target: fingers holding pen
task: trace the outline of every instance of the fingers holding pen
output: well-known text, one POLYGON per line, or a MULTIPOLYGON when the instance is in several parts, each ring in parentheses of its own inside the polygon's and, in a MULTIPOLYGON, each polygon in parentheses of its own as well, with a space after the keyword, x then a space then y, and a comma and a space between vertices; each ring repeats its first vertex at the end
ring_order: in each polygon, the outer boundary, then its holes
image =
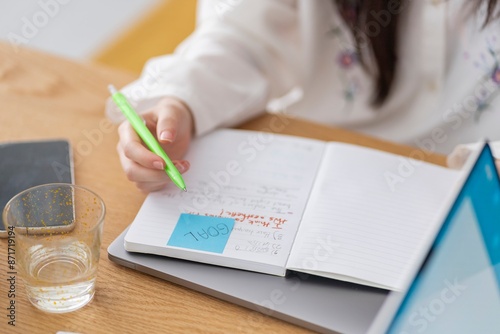
MULTIPOLYGON (((193 132, 192 117, 190 112, 181 101, 171 98, 165 98, 158 102, 154 108, 140 115, 146 126, 163 148, 181 174, 185 173, 190 167, 190 163, 182 159, 189 146, 193 132)), ((129 180, 135 183, 138 188, 146 193, 164 188, 171 180, 165 171, 166 165, 164 159, 152 152, 148 148, 129 122, 125 121, 119 126, 119 141, 117 149, 122 166, 129 180)))
MULTIPOLYGON (((165 172, 165 164, 162 158, 146 149, 132 130, 127 129, 127 125, 123 125, 123 128, 120 128, 120 137, 126 141, 125 143, 119 142, 117 146, 118 155, 123 169, 128 179, 136 184, 137 188, 146 193, 162 189, 172 182, 165 172)), ((189 162, 184 160, 176 160, 172 162, 181 174, 186 172, 190 166, 189 162)))
POLYGON ((118 131, 119 131, 120 140, 117 147, 120 158, 126 158, 146 168, 158 170, 163 170, 165 167, 165 163, 163 159, 145 147, 140 138, 131 126, 129 122, 123 122, 120 126, 118 131))
MULTIPOLYGON (((153 169, 145 167, 134 161, 126 157, 126 154, 121 153, 121 149, 118 145, 117 151, 118 149, 121 164, 128 180, 134 182, 138 188, 145 192, 154 191, 162 188, 171 183, 170 177, 166 174, 164 169, 153 169)), ((173 161, 173 162, 178 171, 182 174, 189 170, 190 165, 188 161, 183 160, 173 161)))

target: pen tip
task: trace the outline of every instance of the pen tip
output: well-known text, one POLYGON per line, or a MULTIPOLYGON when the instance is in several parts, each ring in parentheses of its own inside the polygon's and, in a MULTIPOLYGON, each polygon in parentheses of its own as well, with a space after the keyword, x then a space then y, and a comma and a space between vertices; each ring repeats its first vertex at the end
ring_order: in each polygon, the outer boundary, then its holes
POLYGON ((187 188, 185 186, 183 189, 184 192, 187 192, 187 188))

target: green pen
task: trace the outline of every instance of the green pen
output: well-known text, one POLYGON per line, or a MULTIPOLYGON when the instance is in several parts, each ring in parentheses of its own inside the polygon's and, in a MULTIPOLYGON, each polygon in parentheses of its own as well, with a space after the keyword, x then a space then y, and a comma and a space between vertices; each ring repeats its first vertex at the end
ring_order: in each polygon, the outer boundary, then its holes
POLYGON ((108 88, 111 94, 111 97, 118 107, 126 117, 136 132, 151 151, 161 157, 166 163, 165 171, 166 173, 174 183, 178 187, 186 192, 186 187, 183 179, 180 173, 165 152, 161 146, 146 126, 141 118, 134 110, 123 94, 116 90, 116 89, 113 85, 109 85, 108 88))

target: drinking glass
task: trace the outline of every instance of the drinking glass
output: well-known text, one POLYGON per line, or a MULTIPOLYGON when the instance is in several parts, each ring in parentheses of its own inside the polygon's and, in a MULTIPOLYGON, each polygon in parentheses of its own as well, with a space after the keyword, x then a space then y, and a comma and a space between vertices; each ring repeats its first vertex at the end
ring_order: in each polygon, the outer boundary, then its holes
POLYGON ((77 310, 91 301, 94 295, 102 232, 105 214, 105 206, 103 200, 95 193, 83 187, 71 184, 46 184, 28 189, 14 196, 6 205, 3 212, 3 220, 8 231, 9 239, 15 242, 15 265, 18 273, 24 282, 29 300, 35 306, 44 311, 54 313, 63 313, 77 310))

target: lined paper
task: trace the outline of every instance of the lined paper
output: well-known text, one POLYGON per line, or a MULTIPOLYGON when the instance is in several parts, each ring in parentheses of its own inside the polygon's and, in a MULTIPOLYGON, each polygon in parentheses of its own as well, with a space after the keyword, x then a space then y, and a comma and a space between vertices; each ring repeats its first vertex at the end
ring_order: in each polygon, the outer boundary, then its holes
POLYGON ((325 151, 325 156, 301 224, 287 267, 292 269, 358 283, 396 290, 401 289, 406 275, 416 260, 417 252, 432 230, 433 225, 438 223, 438 214, 451 190, 458 180, 460 172, 425 163, 421 163, 395 155, 346 144, 329 143, 325 151))
POLYGON ((188 190, 184 193, 173 186, 165 190, 149 194, 125 237, 125 248, 130 251, 158 254, 202 262, 280 275, 284 275, 286 263, 326 144, 319 141, 287 136, 283 136, 236 130, 218 130, 194 142, 186 159, 191 162, 191 169, 183 176, 188 190), (181 213, 233 218, 235 223, 223 252, 219 254, 166 246, 181 213))

